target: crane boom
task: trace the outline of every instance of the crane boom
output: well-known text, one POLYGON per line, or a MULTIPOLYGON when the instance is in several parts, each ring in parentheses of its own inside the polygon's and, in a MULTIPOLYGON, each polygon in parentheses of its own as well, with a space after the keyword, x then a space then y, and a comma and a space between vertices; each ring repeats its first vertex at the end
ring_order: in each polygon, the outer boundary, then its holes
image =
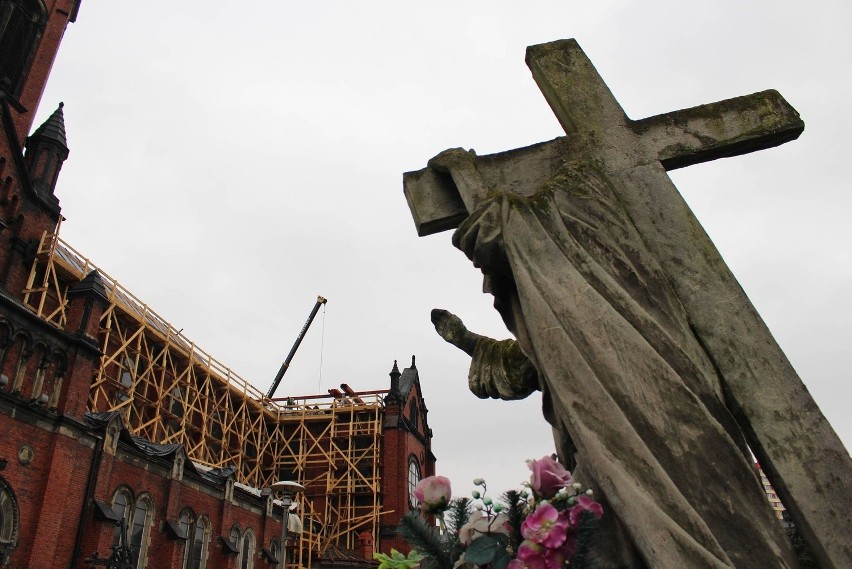
POLYGON ((327 302, 327 299, 321 296, 318 296, 315 304, 308 318, 296 340, 285 360, 282 364, 266 396, 268 398, 272 398, 282 378, 289 366, 291 361, 300 345, 307 331, 311 325, 320 307, 327 302))

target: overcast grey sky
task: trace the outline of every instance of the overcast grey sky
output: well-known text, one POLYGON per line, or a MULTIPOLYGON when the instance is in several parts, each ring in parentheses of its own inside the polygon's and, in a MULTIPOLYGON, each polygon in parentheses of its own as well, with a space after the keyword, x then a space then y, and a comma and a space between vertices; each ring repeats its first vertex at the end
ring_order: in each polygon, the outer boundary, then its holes
POLYGON ((429 318, 430 308, 442 306, 459 314, 472 329, 500 338, 508 334, 481 288, 481 276, 450 243, 450 233, 418 239, 402 191, 402 172, 423 168, 429 158, 448 147, 465 146, 483 155, 554 138, 562 132, 523 62, 526 45, 576 37, 632 119, 768 89, 777 88, 802 115, 807 129, 798 141, 770 150, 675 171, 672 176, 848 448, 852 439, 850 363, 852 269, 849 230, 852 196, 849 188, 852 8, 847 0, 671 1, 340 1, 309 2, 196 0, 84 1, 77 22, 68 28, 36 125, 63 100, 70 151, 57 190, 65 217, 62 236, 191 339, 261 389, 266 390, 320 293, 328 298, 279 389, 278 395, 305 395, 346 382, 358 389, 385 388, 394 358, 405 366, 416 353, 440 473, 452 477, 457 493, 468 492, 473 477, 484 476, 497 491, 517 484, 528 475, 523 461, 552 451, 549 428, 541 417, 539 396, 512 403, 478 400, 466 389, 467 357, 435 336, 429 318))

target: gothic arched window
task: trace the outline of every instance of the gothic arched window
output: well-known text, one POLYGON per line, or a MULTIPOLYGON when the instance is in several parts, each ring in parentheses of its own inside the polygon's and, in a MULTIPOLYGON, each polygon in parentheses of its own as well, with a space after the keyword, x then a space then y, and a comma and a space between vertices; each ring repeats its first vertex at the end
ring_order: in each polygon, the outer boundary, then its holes
MULTIPOLYGON (((150 498, 144 494, 134 499, 129 489, 121 487, 115 492, 112 503, 114 511, 124 523, 127 530, 128 544, 133 554, 133 566, 139 569, 145 566, 145 562, 150 529, 153 518, 153 504, 150 498)), ((121 528, 116 526, 116 538, 120 534, 121 528)))
POLYGON ((125 355, 123 365, 121 368, 119 381, 122 386, 129 389, 133 386, 134 380, 136 373, 136 361, 133 357, 125 355))
POLYGON ((230 529, 229 540, 231 546, 231 550, 237 552, 237 561, 235 567, 240 567, 241 553, 241 534, 240 530, 239 525, 235 525, 230 529))
POLYGON ((140 569, 145 566, 145 560, 150 527, 153 516, 153 504, 148 496, 144 495, 136 499, 133 511, 132 523, 129 527, 129 544, 133 553, 133 557, 136 567, 140 569))
POLYGON ((171 390, 170 397, 170 401, 168 409, 172 416, 167 419, 166 423, 171 433, 176 433, 180 431, 182 427, 182 420, 184 416, 184 397, 183 392, 180 387, 175 387, 171 390))
POLYGON ((279 539, 276 537, 271 540, 269 551, 272 559, 280 562, 282 558, 280 556, 281 552, 280 543, 279 539))
POLYGON ((205 569, 206 565, 207 553, 211 526, 209 521, 206 516, 201 516, 196 522, 193 538, 193 549, 191 559, 191 569, 205 569))
POLYGON ((414 493, 414 489, 421 479, 421 472, 419 462, 415 456, 411 455, 409 458, 408 477, 408 491, 409 505, 412 510, 418 507, 418 501, 414 493))
POLYGON ((204 569, 206 565, 207 552, 210 530, 210 523, 206 516, 195 517, 193 513, 189 510, 185 510, 180 516, 179 523, 181 529, 186 537, 186 539, 182 569, 204 569))
POLYGON ((17 544, 18 533, 19 529, 19 510, 17 501, 14 494, 6 481, 0 478, 0 565, 4 566, 11 552, 17 544))
POLYGON ((46 24, 47 12, 41 0, 0 0, 0 89, 15 97, 19 96, 29 67, 46 24))
POLYGON ((253 560, 255 548, 255 538, 251 529, 246 529, 246 530, 242 538, 242 542, 240 548, 240 569, 253 569, 253 560))
POLYGON ((179 386, 174 388, 171 393, 171 401, 169 411, 179 419, 183 418, 184 411, 183 400, 184 400, 182 392, 179 386))
MULTIPOLYGON (((114 494, 112 502, 113 509, 116 515, 127 524, 132 510, 133 498, 129 490, 125 488, 119 488, 114 494)), ((117 525, 114 534, 114 541, 117 542, 118 538, 121 534, 121 529, 119 525, 117 525)), ((128 527, 128 537, 129 535, 129 525, 128 527)))

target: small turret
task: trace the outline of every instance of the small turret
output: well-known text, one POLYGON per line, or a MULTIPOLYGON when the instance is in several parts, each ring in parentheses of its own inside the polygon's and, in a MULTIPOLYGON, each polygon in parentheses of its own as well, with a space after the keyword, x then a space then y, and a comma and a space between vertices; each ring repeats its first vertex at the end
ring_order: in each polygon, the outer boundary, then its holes
POLYGON ((28 137, 25 144, 25 159, 35 191, 43 197, 53 195, 60 170, 69 153, 66 136, 63 109, 64 104, 60 102, 58 107, 43 124, 28 137))
POLYGON ((389 395, 399 397, 400 394, 399 389, 399 379, 401 375, 398 367, 397 360, 394 360, 393 368, 389 374, 391 380, 390 391, 389 395))

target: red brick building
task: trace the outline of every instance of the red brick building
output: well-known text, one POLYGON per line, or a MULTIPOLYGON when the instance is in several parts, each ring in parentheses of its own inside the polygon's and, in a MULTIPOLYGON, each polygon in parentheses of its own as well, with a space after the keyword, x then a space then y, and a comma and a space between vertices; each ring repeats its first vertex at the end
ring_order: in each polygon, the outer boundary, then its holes
POLYGON ((85 567, 97 550, 100 560, 109 556, 125 523, 130 566, 157 568, 277 567, 280 557, 283 507, 269 489, 274 480, 289 479, 305 486, 290 517, 287 561, 294 566, 367 566, 373 551, 404 547, 394 536, 395 523, 415 505, 410 490, 419 478, 435 473, 430 432, 416 365, 400 371, 394 362, 388 389, 357 391, 344 384, 326 394, 270 399, 173 329, 167 322, 59 238, 60 204, 55 194, 60 168, 69 155, 62 105, 31 134, 33 118, 65 29, 76 19, 81 0, 0 0, 0 430, 0 566, 23 568, 85 567))

